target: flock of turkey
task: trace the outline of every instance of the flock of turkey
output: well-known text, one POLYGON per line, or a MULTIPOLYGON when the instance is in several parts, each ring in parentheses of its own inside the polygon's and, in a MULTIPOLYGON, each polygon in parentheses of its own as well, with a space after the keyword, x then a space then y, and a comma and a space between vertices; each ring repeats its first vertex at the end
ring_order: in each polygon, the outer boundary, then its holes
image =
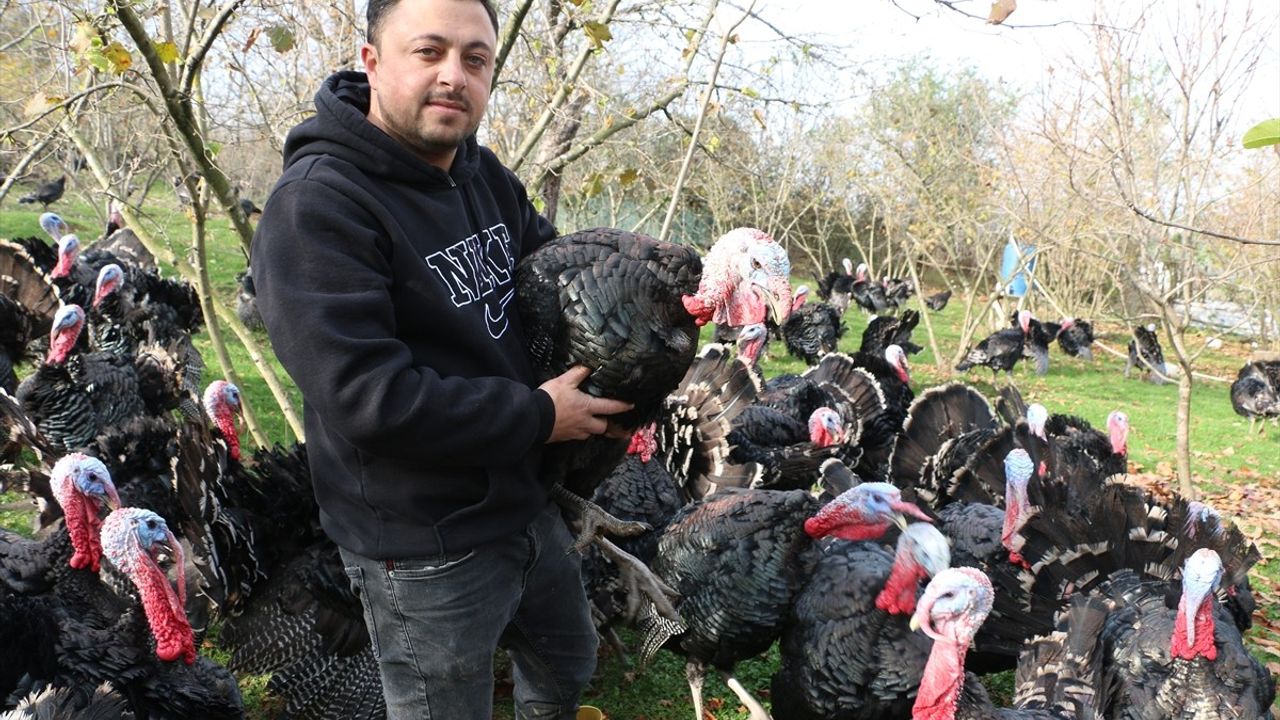
MULTIPOLYGON (((584 581, 600 633, 621 653, 681 655, 699 720, 706 672, 721 672, 754 719, 1122 718, 1126 720, 1270 718, 1275 681, 1242 643, 1255 608, 1247 573, 1261 556, 1230 521, 1199 501, 1160 499, 1125 482, 1128 418, 1114 411, 1101 432, 1084 420, 1027 403, 1011 385, 994 403, 963 383, 914 391, 907 362, 918 311, 899 310, 915 290, 907 281, 876 282, 847 265, 819 283, 820 304, 791 291, 787 253, 765 233, 745 228, 726 234, 702 258, 689 248, 618 230, 596 229, 565 236, 526 258, 516 270, 517 297, 535 365, 548 378, 581 363, 594 369, 585 388, 634 403, 629 442, 601 437, 549 447, 546 471, 583 524, 584 581), (781 655, 766 704, 733 675, 734 666, 778 643, 781 655), (764 377, 758 359, 773 333, 811 366, 799 375, 764 377), (844 313, 853 302, 873 313, 856 354, 835 352, 844 313), (1014 708, 996 708, 975 674, 1016 669, 1014 708), (734 331, 728 341, 698 348, 699 327, 709 322, 734 331), (628 649, 615 631, 635 627, 641 647, 628 649), (593 536, 598 528, 625 530, 615 541, 593 536)), ((0 399, 5 487, 30 493, 41 510, 33 539, 0 532, 0 700, 8 718, 236 718, 244 715, 236 677, 269 674, 268 693, 281 699, 280 718, 384 718, 376 660, 336 550, 319 528, 303 445, 243 452, 237 433, 238 389, 221 380, 206 384, 189 336, 201 327, 200 303, 190 287, 164 278, 125 228, 84 248, 51 213, 40 223, 56 244, 32 237, 0 243, 5 384, 0 399), (200 652, 208 643, 230 658, 224 667, 200 652)), ((1079 318, 1052 325, 1020 313, 1012 326, 979 343, 962 363, 1007 371, 1023 356, 1047 370, 1049 343, 1087 358, 1093 330, 1079 318)), ((1257 415, 1275 414, 1276 365, 1241 370, 1242 396, 1273 399, 1248 406, 1257 415)), ((1138 368, 1161 369, 1139 335, 1130 351, 1138 368)), ((939 293, 921 304, 939 310, 950 294, 939 293)))

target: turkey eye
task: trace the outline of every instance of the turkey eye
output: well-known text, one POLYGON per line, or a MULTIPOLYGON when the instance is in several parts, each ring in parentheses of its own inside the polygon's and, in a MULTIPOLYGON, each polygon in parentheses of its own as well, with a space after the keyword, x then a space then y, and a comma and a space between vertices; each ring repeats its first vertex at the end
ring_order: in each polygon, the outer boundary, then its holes
POLYGON ((156 524, 154 520, 148 520, 146 523, 147 528, 150 529, 154 529, 156 528, 156 524))
POLYGON ((752 262, 753 269, 757 269, 757 270, 762 268, 762 263, 758 260, 753 259, 752 262))

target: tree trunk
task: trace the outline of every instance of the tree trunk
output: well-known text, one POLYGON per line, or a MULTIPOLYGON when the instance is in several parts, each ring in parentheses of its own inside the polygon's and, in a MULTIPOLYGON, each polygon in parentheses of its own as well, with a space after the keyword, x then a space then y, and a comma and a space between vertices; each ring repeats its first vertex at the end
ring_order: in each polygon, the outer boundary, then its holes
POLYGON ((1176 448, 1178 480, 1180 492, 1187 498, 1194 499, 1198 496, 1192 481, 1190 443, 1190 426, 1193 383, 1191 367, 1185 363, 1181 366, 1183 371, 1179 381, 1179 393, 1177 415, 1176 448))

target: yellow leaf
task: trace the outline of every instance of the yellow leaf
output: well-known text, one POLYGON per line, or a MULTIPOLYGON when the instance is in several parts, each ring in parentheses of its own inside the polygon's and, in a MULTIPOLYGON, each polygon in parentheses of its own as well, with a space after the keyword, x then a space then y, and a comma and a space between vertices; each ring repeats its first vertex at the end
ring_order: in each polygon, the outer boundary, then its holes
POLYGON ((167 41, 157 44, 155 48, 158 56, 162 63, 168 64, 176 62, 178 58, 178 50, 175 43, 167 41))
POLYGON ((122 74, 131 67, 132 61, 130 53, 119 41, 114 41, 103 49, 103 54, 111 65, 111 70, 117 74, 122 74))
POLYGON ((619 184, 624 187, 632 183, 637 179, 639 174, 637 170, 633 168, 628 168, 619 175, 619 184))
POLYGON ((1016 0, 997 0, 992 5, 987 22, 991 24, 1000 24, 1009 17, 1016 8, 1016 0))
POLYGON ((603 43, 613 38, 607 25, 593 21, 589 21, 583 24, 584 32, 598 49, 603 48, 603 43))

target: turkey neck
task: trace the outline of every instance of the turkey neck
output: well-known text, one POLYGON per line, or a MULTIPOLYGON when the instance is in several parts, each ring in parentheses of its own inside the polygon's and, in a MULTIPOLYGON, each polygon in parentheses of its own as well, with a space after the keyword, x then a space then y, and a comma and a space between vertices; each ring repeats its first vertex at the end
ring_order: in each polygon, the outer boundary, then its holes
POLYGON ((923 673, 912 715, 913 720, 954 720, 957 703, 964 681, 964 660, 967 650, 954 643, 934 639, 934 643, 923 673))
POLYGON ((1170 652, 1173 657, 1191 661, 1200 656, 1210 661, 1216 660, 1215 628, 1212 612, 1212 595, 1205 597, 1196 610, 1193 622, 1195 641, 1190 643, 1188 639, 1188 616, 1186 605, 1187 599, 1185 594, 1180 600, 1176 616, 1175 627, 1171 642, 1170 652))

